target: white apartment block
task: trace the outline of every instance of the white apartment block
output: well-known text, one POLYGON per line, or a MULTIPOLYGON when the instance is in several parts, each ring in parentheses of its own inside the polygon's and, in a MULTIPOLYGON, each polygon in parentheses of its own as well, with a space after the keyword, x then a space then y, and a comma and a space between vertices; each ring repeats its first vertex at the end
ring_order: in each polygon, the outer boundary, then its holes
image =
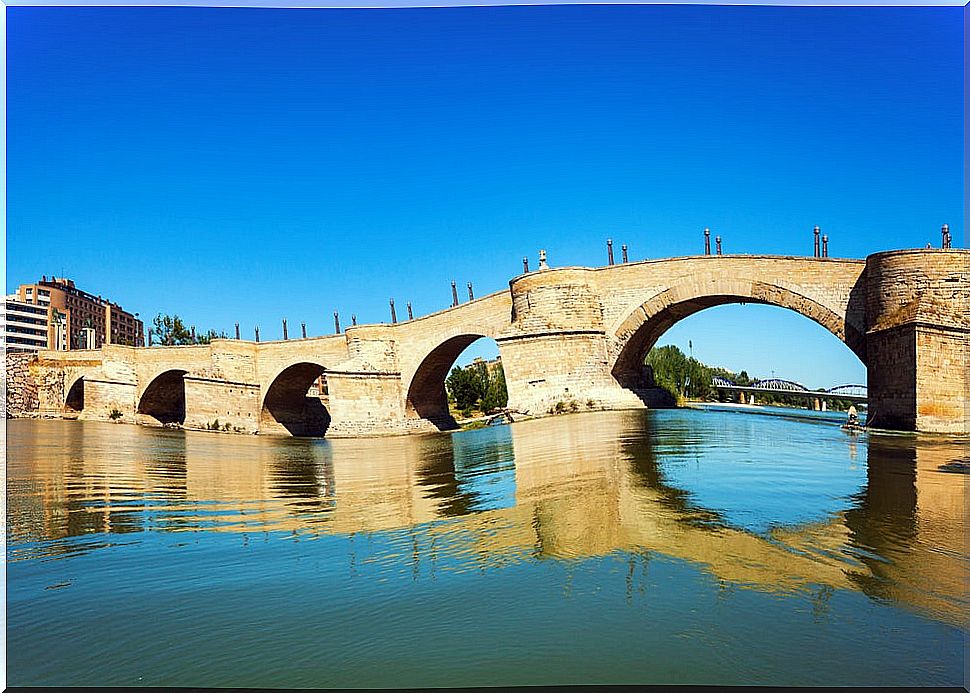
POLYGON ((49 328, 47 306, 35 305, 18 300, 16 295, 9 295, 5 297, 4 308, 0 316, 0 336, 7 351, 32 351, 47 349, 49 328))

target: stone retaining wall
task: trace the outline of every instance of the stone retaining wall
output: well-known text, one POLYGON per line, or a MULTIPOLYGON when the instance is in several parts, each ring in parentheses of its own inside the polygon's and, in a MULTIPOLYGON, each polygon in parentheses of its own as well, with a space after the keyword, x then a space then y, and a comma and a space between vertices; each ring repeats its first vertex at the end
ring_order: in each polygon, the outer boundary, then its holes
POLYGON ((30 352, 7 352, 5 356, 4 409, 6 418, 27 418, 36 415, 39 409, 38 386, 28 366, 37 360, 37 354, 30 352))

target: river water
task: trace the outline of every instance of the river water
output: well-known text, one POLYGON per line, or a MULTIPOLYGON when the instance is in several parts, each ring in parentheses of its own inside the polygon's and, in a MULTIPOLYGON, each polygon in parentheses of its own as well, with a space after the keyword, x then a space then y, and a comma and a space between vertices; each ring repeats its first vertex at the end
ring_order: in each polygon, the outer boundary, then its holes
POLYGON ((723 411, 663 410, 575 414, 451 434, 360 440, 273 439, 89 422, 16 420, 7 422, 7 683, 14 686, 411 687, 565 684, 964 685, 964 642, 968 633, 967 440, 948 437, 841 432, 836 422, 723 411))

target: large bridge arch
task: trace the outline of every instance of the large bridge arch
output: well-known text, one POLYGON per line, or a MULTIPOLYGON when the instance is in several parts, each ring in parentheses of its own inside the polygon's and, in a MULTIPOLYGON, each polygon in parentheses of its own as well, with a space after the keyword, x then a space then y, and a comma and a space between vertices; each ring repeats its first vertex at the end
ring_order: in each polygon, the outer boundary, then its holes
POLYGON ((148 383, 138 400, 137 413, 160 424, 184 424, 186 415, 185 383, 184 378, 188 371, 180 369, 168 369, 154 376, 148 383))
POLYGON ((480 324, 464 326, 454 329, 427 342, 416 352, 417 356, 404 380, 405 404, 405 417, 412 419, 425 419, 440 430, 454 429, 458 426, 449 411, 445 380, 462 352, 474 343, 482 339, 495 339, 494 330, 480 324))
POLYGON ((306 359, 284 366, 261 388, 264 394, 260 405, 259 428, 260 433, 286 434, 307 437, 324 437, 331 422, 331 416, 326 404, 327 391, 310 394, 311 385, 328 370, 321 364, 306 359))
POLYGON ((611 367, 612 376, 625 388, 634 389, 644 386, 643 359, 663 333, 682 319, 708 308, 735 303, 754 303, 774 306, 794 311, 822 326, 845 344, 867 366, 866 342, 863 326, 854 324, 846 315, 849 306, 833 307, 813 298, 809 290, 776 282, 731 279, 716 275, 707 275, 683 280, 650 297, 629 313, 609 331, 611 367))

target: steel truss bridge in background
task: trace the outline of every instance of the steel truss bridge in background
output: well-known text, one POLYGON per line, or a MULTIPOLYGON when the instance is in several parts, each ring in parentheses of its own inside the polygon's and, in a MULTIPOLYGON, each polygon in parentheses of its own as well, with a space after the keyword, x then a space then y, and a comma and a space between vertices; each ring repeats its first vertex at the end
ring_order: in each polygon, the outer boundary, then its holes
POLYGON ((717 389, 731 392, 748 393, 765 393, 787 395, 800 395, 810 399, 830 400, 837 399, 863 403, 867 402, 867 385, 849 384, 822 390, 812 390, 797 382, 781 379, 775 379, 759 380, 748 386, 740 386, 724 378, 716 376, 712 378, 712 385, 717 389))

